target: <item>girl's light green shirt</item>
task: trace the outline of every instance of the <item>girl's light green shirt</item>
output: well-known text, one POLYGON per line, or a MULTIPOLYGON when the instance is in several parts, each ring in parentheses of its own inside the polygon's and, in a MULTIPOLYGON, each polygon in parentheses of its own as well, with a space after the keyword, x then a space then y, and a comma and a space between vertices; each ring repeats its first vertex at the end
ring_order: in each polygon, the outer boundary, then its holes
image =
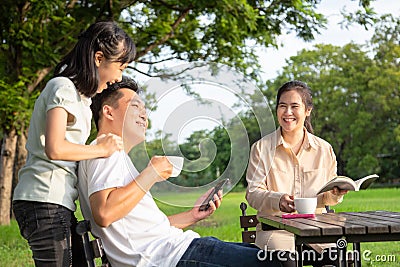
POLYGON ((79 93, 71 80, 64 77, 57 77, 50 80, 36 101, 30 123, 26 148, 28 152, 28 156, 25 166, 19 171, 19 181, 14 192, 13 200, 22 200, 44 202, 62 205, 74 212, 76 208, 75 201, 78 196, 78 192, 75 187, 77 183, 77 162, 73 161, 50 160, 46 155, 45 150, 45 142, 46 120, 47 112, 53 108, 60 107, 64 109, 75 118, 73 122, 66 125, 65 139, 71 143, 84 144, 89 136, 91 127, 91 118, 92 114, 90 108, 91 100, 79 93))

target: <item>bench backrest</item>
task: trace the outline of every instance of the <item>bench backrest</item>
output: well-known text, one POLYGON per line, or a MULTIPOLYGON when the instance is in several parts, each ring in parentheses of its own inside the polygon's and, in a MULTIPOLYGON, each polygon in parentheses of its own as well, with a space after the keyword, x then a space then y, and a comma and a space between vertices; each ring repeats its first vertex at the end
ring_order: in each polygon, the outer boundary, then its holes
POLYGON ((84 249, 85 262, 84 266, 91 267, 95 267, 96 265, 95 259, 101 257, 102 267, 111 267, 110 263, 109 263, 107 258, 103 247, 100 238, 90 239, 89 234, 91 230, 90 221, 86 220, 83 220, 78 222, 76 229, 77 234, 81 236, 82 238, 84 249))
POLYGON ((243 202, 240 204, 240 208, 242 212, 242 214, 240 217, 240 226, 242 230, 241 235, 242 233, 242 242, 249 243, 253 243, 255 242, 256 234, 255 228, 258 223, 258 219, 257 219, 256 215, 248 215, 246 214, 247 204, 243 202))

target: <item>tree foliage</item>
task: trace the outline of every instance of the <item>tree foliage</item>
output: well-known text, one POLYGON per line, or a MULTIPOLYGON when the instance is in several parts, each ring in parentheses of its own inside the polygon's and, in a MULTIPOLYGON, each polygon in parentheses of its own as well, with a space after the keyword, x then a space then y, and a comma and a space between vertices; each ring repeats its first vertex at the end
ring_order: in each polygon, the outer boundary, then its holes
MULTIPOLYGON (((155 64, 169 60, 188 61, 210 61, 222 63, 232 66, 256 79, 258 78, 259 63, 255 51, 256 46, 277 46, 277 36, 287 32, 294 32, 303 40, 311 40, 326 24, 326 18, 316 11, 319 1, 312 0, 294 1, 254 1, 234 0, 214 1, 166 0, 139 1, 117 0, 113 1, 97 0, 68 1, 56 0, 4 0, 0 8, 1 44, 0 53, 0 79, 4 85, 4 91, 11 92, 16 89, 15 96, 29 99, 30 94, 41 89, 55 65, 63 55, 73 47, 78 33, 96 20, 115 20, 131 34, 138 47, 137 62, 149 67, 144 72, 148 75, 166 71, 155 64)), ((362 9, 350 17, 364 17, 359 22, 370 26, 374 21, 373 13, 369 8, 370 1, 363 0, 359 2, 362 9)), ((6 117, 12 119, 0 122, 3 129, 13 121, 19 121, 19 117, 11 118, 15 108, 12 104, 3 108, 11 115, 6 117)), ((22 103, 28 118, 32 104, 22 103)))
MULTIPOLYGON (((266 82, 264 93, 272 110, 274 110, 277 90, 284 82, 295 79, 304 81, 312 88, 314 108, 312 118, 315 133, 332 144, 338 160, 338 174, 345 175, 356 178, 365 176, 372 173, 378 173, 381 177, 379 182, 389 182, 393 179, 400 177, 399 157, 400 153, 400 65, 400 43, 399 32, 400 20, 389 16, 383 16, 381 22, 376 25, 374 37, 366 44, 362 45, 350 43, 342 47, 327 45, 316 45, 313 49, 300 51, 297 55, 290 58, 280 73, 274 80, 266 82)), ((210 131, 203 131, 195 132, 180 147, 181 152, 189 159, 196 159, 202 156, 198 147, 204 139, 211 138, 218 151, 212 165, 204 172, 200 173, 196 176, 185 174, 180 178, 186 182, 181 185, 198 185, 198 181, 204 181, 204 176, 219 176, 227 167, 232 156, 232 137, 225 134, 230 122, 226 121, 226 125, 217 127, 210 131)), ((259 126, 253 113, 249 112, 241 115, 241 120, 246 128, 250 145, 262 137, 259 126)), ((255 107, 260 99, 252 99, 255 107)), ((245 185, 245 174, 241 178, 241 183, 245 185)))
MULTIPOLYGON (((165 75, 166 70, 162 63, 168 61, 210 61, 227 64, 234 67, 251 78, 258 79, 259 62, 255 52, 256 46, 277 46, 277 36, 287 32, 294 32, 303 40, 311 40, 326 24, 326 18, 317 12, 318 0, 285 1, 275 0, 263 1, 227 0, 217 1, 195 0, 67 0, 3 0, 0 6, 0 84, 1 88, 0 95, 3 105, 1 109, 0 131, 2 138, 2 147, 8 147, 10 132, 25 131, 34 100, 46 81, 50 78, 54 67, 61 57, 71 50, 79 33, 96 20, 115 20, 134 38, 138 48, 136 63, 130 67, 147 75, 165 75)), ((353 20, 366 25, 371 25, 374 21, 373 13, 369 9, 369 0, 360 0, 360 11, 350 16, 353 20), (354 17, 363 19, 354 20, 354 17)), ((16 151, 22 151, 25 138, 18 138, 17 146, 20 148, 1 152, 2 159, 7 155, 3 164, 12 165, 18 156, 16 151)), ((1 171, 0 180, 14 174, 1 171)), ((0 207, 0 213, 4 213, 6 208, 0 207)), ((14 166, 14 172, 18 171, 19 166, 14 166)), ((4 198, 1 189, 0 198, 4 198)))
POLYGON ((281 73, 273 82, 269 82, 266 94, 270 96, 276 94, 276 88, 288 80, 297 79, 307 82, 313 91, 314 111, 315 116, 313 122, 316 134, 332 144, 338 159, 338 173, 355 177, 360 177, 372 173, 379 173, 382 177, 381 182, 390 179, 400 177, 399 159, 400 144, 398 134, 400 122, 400 100, 399 95, 400 76, 398 59, 400 55, 399 20, 390 16, 383 19, 376 27, 375 34, 367 47, 350 43, 342 47, 327 45, 317 45, 314 50, 303 50, 289 60, 281 73))

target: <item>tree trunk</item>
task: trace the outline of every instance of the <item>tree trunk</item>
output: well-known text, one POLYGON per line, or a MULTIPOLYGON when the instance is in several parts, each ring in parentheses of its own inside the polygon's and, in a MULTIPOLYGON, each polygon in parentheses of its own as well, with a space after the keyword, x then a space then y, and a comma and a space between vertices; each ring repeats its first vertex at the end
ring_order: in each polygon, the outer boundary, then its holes
MULTIPOLYGON (((18 135, 18 139, 16 145, 16 155, 14 165, 13 174, 12 189, 12 193, 13 193, 16 186, 18 182, 18 173, 21 168, 25 164, 27 156, 27 151, 25 147, 26 143, 26 134, 24 130, 24 128, 21 129, 21 133, 22 134, 18 135)), ((11 218, 14 218, 11 207, 10 208, 10 214, 11 218)), ((12 199, 12 195, 11 196, 11 201, 12 199)))
POLYGON ((0 225, 6 225, 10 224, 10 219, 11 197, 12 190, 13 170, 15 157, 17 138, 17 132, 15 127, 8 132, 4 133, 3 140, 1 148, 0 163, 0 221, 0 225))

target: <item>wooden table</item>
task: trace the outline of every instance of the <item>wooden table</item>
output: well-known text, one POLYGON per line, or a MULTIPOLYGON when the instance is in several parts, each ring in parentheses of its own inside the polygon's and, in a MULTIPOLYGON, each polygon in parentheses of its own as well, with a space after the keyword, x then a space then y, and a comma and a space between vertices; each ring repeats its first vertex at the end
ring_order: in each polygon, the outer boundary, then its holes
POLYGON ((265 216, 258 218, 265 230, 278 229, 282 229, 290 232, 295 235, 295 244, 297 256, 297 266, 303 266, 302 251, 302 245, 309 243, 336 243, 341 266, 347 266, 346 248, 348 243, 353 243, 354 267, 361 266, 361 255, 360 242, 400 241, 400 212, 380 211, 370 211, 368 212, 350 212, 334 213, 318 214, 313 218, 306 218, 286 219, 276 216, 265 216))

